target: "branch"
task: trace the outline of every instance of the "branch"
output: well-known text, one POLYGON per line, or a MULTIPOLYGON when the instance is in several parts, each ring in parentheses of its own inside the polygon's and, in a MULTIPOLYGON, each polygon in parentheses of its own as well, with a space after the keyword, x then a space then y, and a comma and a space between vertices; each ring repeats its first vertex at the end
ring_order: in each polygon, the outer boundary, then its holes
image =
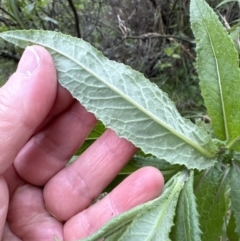
POLYGON ((99 26, 103 26, 101 25, 105 26, 113 31, 118 33, 121 34, 121 32, 119 28, 115 28, 106 23, 105 24, 102 20, 101 22, 101 19, 97 18, 96 17, 85 14, 81 14, 80 16, 91 19, 91 20, 95 22, 93 23, 96 23, 96 27, 99 26))
POLYGON ((165 35, 154 33, 147 33, 149 34, 145 34, 138 36, 127 36, 126 39, 139 39, 143 40, 145 39, 160 38, 178 39, 192 44, 195 43, 192 40, 178 36, 172 35, 165 35))
POLYGON ((6 15, 10 16, 13 20, 17 22, 17 20, 14 16, 4 9, 5 8, 0 7, 0 10, 3 11, 6 15))
POLYGON ((79 20, 77 11, 74 4, 72 0, 68 0, 70 6, 73 12, 75 20, 75 25, 78 39, 79 38, 81 38, 81 33, 79 25, 79 20))
POLYGON ((6 18, 2 16, 0 16, 0 22, 3 22, 7 27, 12 26, 16 26, 16 24, 9 19, 6 18))
POLYGON ((19 56, 9 53, 8 51, 2 50, 0 53, 0 57, 2 57, 6 59, 10 59, 17 63, 19 62, 20 58, 19 56))
POLYGON ((153 7, 156 8, 157 8, 157 4, 155 0, 150 0, 150 2, 151 2, 153 7))
MULTIPOLYGON (((45 30, 46 30, 45 24, 42 18, 40 17, 39 12, 40 11, 36 11, 35 7, 34 9, 34 12, 39 19, 42 26, 42 29, 45 30)), ((37 27, 36 28, 37 30, 37 27)))
POLYGON ((96 27, 98 23, 100 15, 101 8, 102 4, 101 0, 99 3, 99 6, 96 19, 95 20, 94 26, 92 28, 86 36, 84 36, 84 40, 85 39, 92 34, 92 33, 96 27))

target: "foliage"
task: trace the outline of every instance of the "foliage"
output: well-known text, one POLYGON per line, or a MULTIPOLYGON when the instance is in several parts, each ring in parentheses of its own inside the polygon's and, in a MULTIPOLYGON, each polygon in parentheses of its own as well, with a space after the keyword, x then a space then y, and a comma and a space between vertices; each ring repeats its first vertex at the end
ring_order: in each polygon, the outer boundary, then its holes
POLYGON ((1 87, 10 76, 11 75, 9 74, 14 72, 16 67, 16 63, 13 61, 3 61, 1 58, 0 61, 1 70, 0 79, 0 85, 1 87))
MULTIPOLYGON (((167 180, 164 190, 161 196, 154 200, 139 206, 115 218, 90 237, 84 240, 89 241, 102 239, 107 240, 170 240, 174 241, 207 240, 238 240, 240 236, 240 194, 239 190, 240 158, 240 126, 239 121, 240 81, 239 56, 236 43, 230 31, 223 27, 217 15, 204 0, 191 0, 190 11, 191 26, 195 37, 197 48, 197 68, 200 80, 201 90, 212 126, 211 130, 203 124, 196 125, 181 116, 168 96, 155 85, 149 82, 143 75, 124 65, 110 60, 105 57, 91 45, 80 39, 54 32, 38 31, 14 31, 1 33, 0 37, 22 48, 32 44, 39 44, 48 49, 54 58, 60 83, 68 89, 88 110, 92 112, 102 121, 105 126, 113 129, 121 136, 131 141, 143 151, 145 155, 135 157, 123 170, 121 174, 129 174, 141 166, 152 165, 162 170, 167 180)), ((179 46, 176 42, 171 48, 165 47, 165 54, 177 59, 179 54, 179 46)), ((88 139, 96 138, 104 128, 100 123, 88 139)))
MULTIPOLYGON (((38 1, 28 0, 14 0, 8 1, 4 0, 0 2, 0 33, 7 30, 26 29, 38 29, 57 31, 77 37, 81 36, 85 40, 89 42, 100 50, 104 55, 113 60, 129 65, 134 69, 139 71, 170 95, 171 99, 175 102, 178 109, 184 116, 192 117, 197 116, 202 118, 205 114, 205 110, 198 86, 198 80, 195 67, 195 45, 189 22, 189 0, 142 0, 124 1, 110 0, 106 1, 100 0, 81 1, 73 0, 61 0, 57 1, 47 0, 38 1)), ((221 20, 228 24, 229 30, 237 43, 238 39, 239 30, 237 21, 240 17, 238 3, 234 1, 223 4, 217 8, 218 14, 224 18, 221 20)), ((18 60, 22 52, 10 45, 0 48, 0 57, 4 61, 8 61, 13 58, 18 60)), ((221 0, 208 0, 212 7, 215 7, 221 3, 221 0)), ((8 75, 11 74, 10 69, 8 75)))

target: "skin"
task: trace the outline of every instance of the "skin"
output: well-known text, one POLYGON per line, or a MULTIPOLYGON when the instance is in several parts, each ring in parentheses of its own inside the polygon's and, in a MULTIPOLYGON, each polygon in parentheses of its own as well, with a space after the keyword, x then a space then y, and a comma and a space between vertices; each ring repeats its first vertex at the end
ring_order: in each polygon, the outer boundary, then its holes
POLYGON ((81 145, 95 125, 97 121, 94 115, 88 112, 80 103, 73 99, 69 92, 58 84, 54 64, 50 55, 43 47, 35 46, 26 48, 16 71, 0 90, 0 219, 0 240, 5 241, 39 241, 53 241, 55 236, 60 240, 75 240, 83 238, 93 233, 113 217, 140 204, 160 196, 164 183, 161 172, 153 167, 143 167, 128 177, 103 199, 91 206, 91 203, 115 177, 137 150, 133 144, 126 140, 117 136, 114 131, 109 129, 70 166, 65 167, 66 163, 81 145))

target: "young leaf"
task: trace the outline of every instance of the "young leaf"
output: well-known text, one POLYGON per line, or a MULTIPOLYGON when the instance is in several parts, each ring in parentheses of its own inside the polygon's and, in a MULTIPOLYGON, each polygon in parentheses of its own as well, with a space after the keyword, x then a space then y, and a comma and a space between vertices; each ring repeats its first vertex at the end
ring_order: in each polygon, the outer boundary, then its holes
POLYGON ((198 210, 200 217, 199 215, 200 228, 202 232, 202 241, 218 240, 222 233, 222 229, 225 215, 227 210, 226 209, 225 199, 226 181, 226 177, 228 173, 228 168, 225 173, 221 169, 221 165, 217 164, 212 168, 208 170, 204 173, 197 186, 195 192, 197 203, 198 210))
MULTIPOLYGON (((204 0, 191 0, 190 10, 191 14, 191 23, 194 35, 195 35, 197 46, 197 56, 198 72, 200 80, 201 89, 208 112, 208 113, 211 118, 215 134, 220 140, 227 141, 228 147, 232 147, 240 138, 240 123, 239 125, 240 113, 239 109, 240 103, 240 75, 238 55, 233 43, 226 30, 222 25, 217 16, 214 12, 204 0)), ((240 141, 232 148, 240 150, 240 141)))
POLYGON ((211 139, 204 131, 189 121, 181 117, 172 101, 155 85, 151 83, 141 74, 124 65, 109 60, 89 44, 80 39, 75 38, 55 32, 39 31, 30 30, 32 31, 17 31, 1 33, 0 37, 17 45, 24 48, 31 44, 36 44, 44 46, 53 56, 58 73, 59 82, 71 92, 73 96, 81 102, 89 111, 94 113, 98 119, 102 121, 105 126, 115 130, 119 136, 124 137, 132 142, 146 153, 151 153, 160 159, 164 159, 173 164, 181 164, 185 165, 189 168, 205 169, 215 164, 214 159, 208 159, 215 156, 216 148, 211 139))
POLYGON ((188 177, 188 173, 186 171, 182 171, 175 175, 166 185, 163 192, 160 197, 152 201, 150 201, 135 208, 118 216, 105 225, 105 226, 91 236, 81 241, 96 241, 102 238, 106 241, 125 241, 136 240, 140 241, 149 240, 169 240, 169 234, 173 221, 176 206, 179 194, 184 184, 188 177))
POLYGON ((201 241, 201 232, 199 226, 198 219, 199 215, 197 211, 196 202, 194 193, 193 188, 193 172, 191 172, 191 176, 190 177, 187 181, 180 194, 176 210, 176 215, 173 228, 171 235, 171 240, 174 241, 201 241))
POLYGON ((230 189, 231 207, 232 211, 236 221, 236 230, 235 230, 240 236, 240 189, 240 166, 236 163, 234 162, 231 169, 230 176, 230 189))

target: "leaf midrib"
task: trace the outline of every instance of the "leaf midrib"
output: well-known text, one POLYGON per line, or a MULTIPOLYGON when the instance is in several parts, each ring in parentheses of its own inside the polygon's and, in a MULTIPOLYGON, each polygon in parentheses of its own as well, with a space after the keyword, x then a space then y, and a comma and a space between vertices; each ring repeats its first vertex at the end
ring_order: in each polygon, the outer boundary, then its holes
POLYGON ((185 232, 184 231, 185 240, 191 240, 192 236, 190 230, 192 228, 188 228, 191 226, 191 220, 189 220, 189 211, 191 204, 190 205, 191 201, 190 199, 189 201, 189 197, 188 194, 186 190, 181 190, 185 193, 182 194, 185 196, 186 206, 184 204, 184 217, 186 213, 187 214, 185 219, 187 221, 185 222, 184 220, 183 224, 185 232))
MULTIPOLYGON (((87 72, 103 83, 118 94, 119 95, 145 114, 160 125, 162 126, 174 135, 181 139, 188 144, 194 148, 207 157, 210 158, 214 157, 215 155, 211 153, 198 144, 193 141, 182 134, 176 131, 165 123, 160 120, 151 113, 141 106, 122 92, 120 92, 117 88, 110 84, 102 78, 97 75, 92 71, 79 62, 69 56, 54 48, 46 44, 41 43, 41 45, 59 54, 72 61, 76 64, 82 68, 87 72)), ((33 44, 39 44, 38 42, 26 40, 25 38, 17 37, 17 39, 21 40, 26 41, 33 44)), ((16 38, 15 36, 11 36, 12 38, 16 38)), ((4 33, 0 34, 4 36, 4 33)))

